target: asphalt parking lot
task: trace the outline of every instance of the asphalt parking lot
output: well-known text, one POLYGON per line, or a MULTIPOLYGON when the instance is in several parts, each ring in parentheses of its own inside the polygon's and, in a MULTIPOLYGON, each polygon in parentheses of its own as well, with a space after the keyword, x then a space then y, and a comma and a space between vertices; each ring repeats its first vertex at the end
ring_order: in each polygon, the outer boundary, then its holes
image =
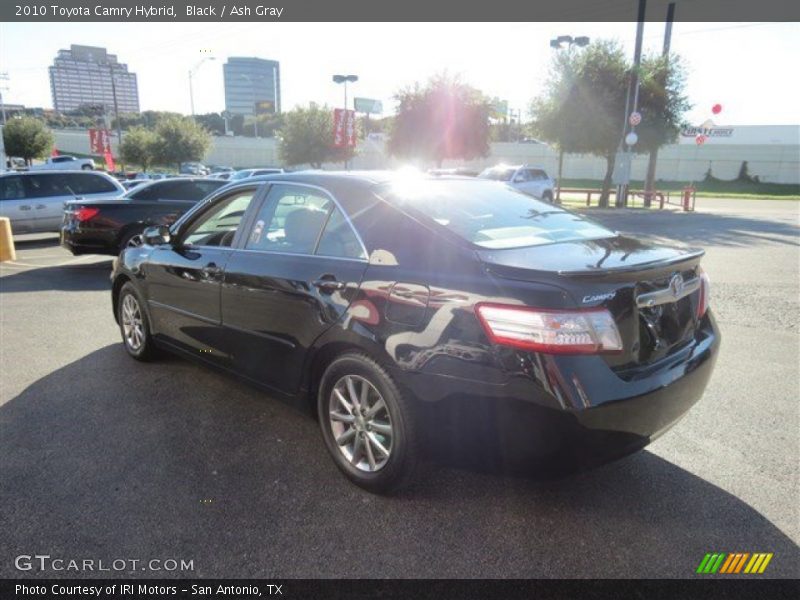
POLYGON ((698 213, 590 212, 615 229, 706 247, 704 265, 712 280, 712 302, 723 336, 721 355, 705 397, 675 428, 642 452, 605 467, 554 481, 437 464, 407 493, 391 499, 369 495, 347 483, 328 458, 315 422, 240 382, 173 357, 147 366, 126 357, 111 313, 108 276, 111 260, 100 257, 73 258, 46 235, 17 241, 18 260, 0 267, 0 578, 42 574, 15 570, 13 558, 21 554, 46 554, 67 559, 193 559, 194 571, 184 573, 136 572, 136 576, 319 577, 691 577, 706 552, 773 552, 766 577, 797 577, 800 572, 800 510, 798 500, 800 441, 800 203, 787 201, 698 200, 698 213))

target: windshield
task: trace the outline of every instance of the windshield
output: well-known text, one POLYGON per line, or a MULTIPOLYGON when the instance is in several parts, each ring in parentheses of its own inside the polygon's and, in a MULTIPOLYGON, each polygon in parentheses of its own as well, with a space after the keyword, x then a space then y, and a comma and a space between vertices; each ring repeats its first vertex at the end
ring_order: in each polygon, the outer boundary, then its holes
POLYGON ((479 174, 479 178, 485 179, 489 179, 497 181, 510 181, 516 169, 514 168, 498 168, 490 168, 485 170, 479 174))
POLYGON ((383 195, 401 207, 410 209, 421 214, 464 239, 483 248, 500 249, 540 245, 559 242, 615 237, 615 233, 591 221, 538 200, 499 183, 475 180, 442 180, 421 178, 414 181, 398 181, 387 185, 383 195))

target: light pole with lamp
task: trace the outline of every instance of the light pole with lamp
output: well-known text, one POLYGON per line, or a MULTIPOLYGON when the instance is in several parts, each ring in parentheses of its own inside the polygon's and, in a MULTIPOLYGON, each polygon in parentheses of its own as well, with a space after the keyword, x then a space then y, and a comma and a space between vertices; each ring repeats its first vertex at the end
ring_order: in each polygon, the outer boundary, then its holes
POLYGON ((196 73, 200 68, 200 67, 208 61, 216 60, 216 57, 212 56, 207 56, 197 63, 193 68, 188 71, 188 76, 190 99, 190 103, 191 115, 193 119, 195 115, 195 110, 193 94, 193 78, 196 73))
MULTIPOLYGON (((353 74, 347 75, 335 74, 332 78, 332 82, 339 84, 344 84, 344 101, 345 119, 347 116, 348 99, 347 92, 347 86, 348 82, 353 83, 358 81, 358 76, 353 74)), ((344 169, 347 170, 348 162, 345 157, 344 164, 344 169)))
MULTIPOLYGON (((569 57, 573 46, 584 47, 588 45, 590 41, 589 37, 585 36, 574 37, 567 35, 565 36, 560 36, 550 41, 550 47, 555 50, 559 50, 563 49, 562 44, 567 44, 567 51, 569 57)), ((557 176, 558 184, 555 201, 560 204, 560 194, 562 182, 563 159, 564 153, 563 144, 559 143, 558 172, 557 176)), ((568 75, 571 81, 571 71, 568 75)), ((570 87, 572 83, 570 80, 570 87)))

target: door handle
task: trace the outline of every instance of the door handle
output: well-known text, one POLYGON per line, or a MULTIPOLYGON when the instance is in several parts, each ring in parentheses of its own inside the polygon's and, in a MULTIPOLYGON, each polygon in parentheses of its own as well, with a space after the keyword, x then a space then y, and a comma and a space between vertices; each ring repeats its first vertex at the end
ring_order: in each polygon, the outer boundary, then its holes
POLYGON ((323 278, 313 281, 313 285, 318 288, 321 292, 326 293, 331 293, 334 291, 341 290, 346 288, 346 284, 342 282, 337 281, 331 278, 324 278, 324 275, 323 278))
POLYGON ((47 208, 46 205, 42 204, 39 204, 34 208, 39 209, 45 209, 47 208))
POLYGON ((31 210, 31 206, 27 205, 22 205, 19 207, 19 211, 20 210, 26 211, 31 210))

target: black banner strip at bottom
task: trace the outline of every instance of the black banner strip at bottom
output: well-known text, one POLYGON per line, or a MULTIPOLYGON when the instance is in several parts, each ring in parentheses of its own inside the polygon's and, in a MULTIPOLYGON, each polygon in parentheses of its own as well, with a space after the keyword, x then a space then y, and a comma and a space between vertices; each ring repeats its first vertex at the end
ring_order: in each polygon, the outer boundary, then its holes
POLYGON ((561 598, 578 598, 582 600, 639 598, 648 600, 669 599, 691 600, 698 599, 796 600, 800 595, 800 580, 745 579, 716 577, 707 579, 673 580, 432 580, 277 579, 224 580, 220 579, 149 580, 117 579, 0 579, 0 599, 15 600, 38 598, 121 600, 155 599, 272 598, 354 599, 358 600, 400 598, 409 599, 518 600, 543 600, 561 598))

